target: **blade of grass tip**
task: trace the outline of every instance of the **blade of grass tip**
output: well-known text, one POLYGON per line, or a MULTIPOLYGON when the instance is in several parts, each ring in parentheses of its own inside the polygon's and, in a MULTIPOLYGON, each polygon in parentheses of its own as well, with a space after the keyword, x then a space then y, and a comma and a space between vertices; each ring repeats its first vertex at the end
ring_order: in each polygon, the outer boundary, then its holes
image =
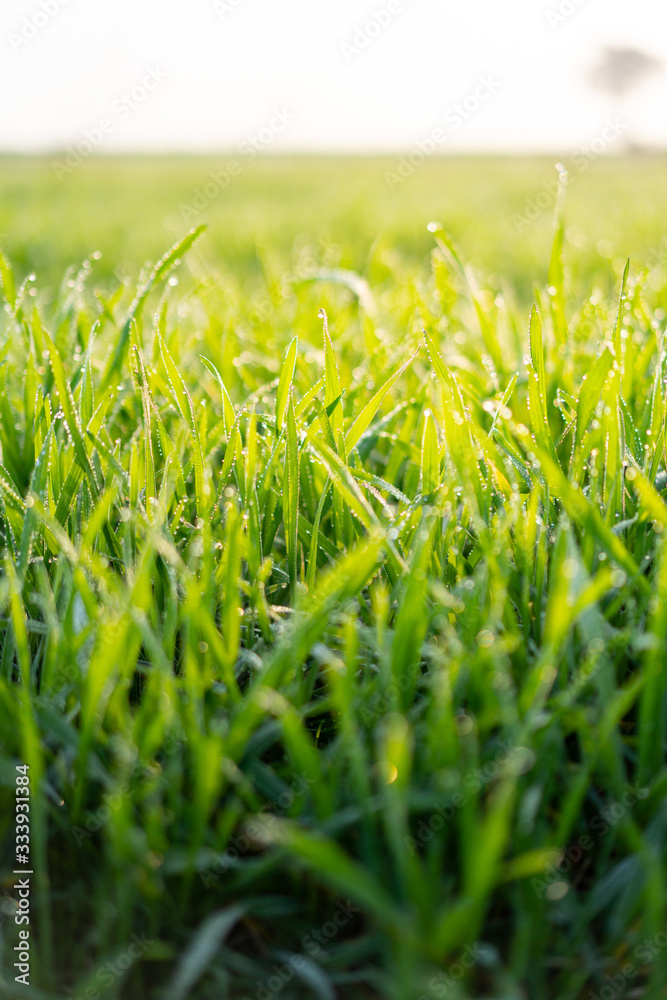
POLYGON ((257 416, 253 402, 253 407, 248 419, 246 435, 245 460, 244 478, 248 494, 252 493, 256 486, 257 474, 258 437, 257 428, 257 416))
POLYGON ((225 433, 229 436, 236 419, 236 414, 230 397, 223 380, 217 368, 212 362, 202 355, 200 355, 200 359, 206 368, 213 376, 217 382, 221 391, 222 402, 223 406, 223 417, 225 429, 225 433))
POLYGON ((605 416, 603 495, 608 522, 612 527, 623 518, 624 505, 623 464, 624 457, 632 451, 625 441, 625 428, 620 395, 621 381, 616 361, 606 385, 604 397, 605 416))
POLYGON ((331 425, 326 411, 319 399, 315 398, 314 403, 317 413, 323 437, 328 447, 335 452, 336 446, 331 425))
POLYGON ((248 428, 246 438, 246 467, 245 471, 246 493, 245 506, 248 514, 248 518, 246 526, 249 543, 246 557, 252 580, 257 580, 263 560, 262 526, 263 522, 260 511, 256 481, 258 472, 257 456, 258 447, 257 416, 254 409, 248 421, 248 428))
POLYGON ((29 349, 25 365, 24 388, 23 418, 26 429, 24 436, 22 454, 22 466, 29 469, 34 458, 35 448, 34 440, 36 427, 37 381, 33 351, 29 349))
POLYGON ((515 372, 510 381, 504 393, 500 404, 495 413, 488 435, 491 438, 494 434, 497 423, 500 418, 504 416, 504 412, 508 405, 508 404, 518 380, 519 372, 515 372))
MULTIPOLYGON (((333 451, 337 451, 337 443, 343 430, 343 422, 341 397, 342 391, 337 365, 329 333, 327 315, 325 309, 320 309, 318 314, 323 322, 323 338, 325 361, 325 405, 334 441, 333 451)), ((337 482, 334 477, 332 524, 334 542, 340 548, 344 548, 347 539, 345 509, 342 495, 337 482)))
POLYGON ((99 490, 84 441, 70 386, 67 380, 61 358, 57 348, 47 332, 43 331, 44 341, 48 351, 50 364, 64 416, 74 447, 76 461, 86 477, 93 499, 97 498, 99 490))
POLYGON ((584 375, 578 401, 576 415, 576 425, 573 448, 570 465, 570 477, 579 481, 587 457, 582 445, 587 430, 594 415, 613 364, 613 358, 609 349, 605 348, 596 360, 588 373, 584 375))
POLYGON ((560 468, 551 457, 538 449, 538 455, 546 480, 562 503, 568 515, 596 540, 611 559, 624 569, 628 575, 645 594, 651 594, 651 587, 649 582, 640 570, 632 556, 619 536, 615 534, 603 519, 598 509, 592 505, 580 489, 576 488, 576 484, 571 484, 560 468))
POLYGON ((257 500, 260 510, 264 511, 266 507, 266 502, 275 479, 275 475, 279 460, 284 435, 281 431, 281 434, 273 444, 272 450, 268 461, 262 472, 257 491, 257 500))
POLYGON ((236 418, 229 434, 220 475, 220 480, 215 504, 212 511, 212 515, 219 502, 232 470, 232 466, 237 456, 238 444, 240 436, 240 422, 245 410, 240 410, 236 418))
POLYGON ((195 243, 206 229, 206 225, 200 225, 188 233, 182 240, 177 243, 158 261, 145 284, 138 291, 130 307, 117 339, 115 350, 109 362, 101 383, 101 388, 103 392, 118 374, 122 366, 129 344, 132 325, 140 316, 146 300, 152 288, 162 280, 167 277, 171 270, 180 263, 183 256, 195 243))
MULTIPOLYGON (((323 333, 325 364, 325 408, 341 398, 342 391, 338 369, 329 332, 327 315, 325 309, 320 309, 318 315, 323 321, 323 333)), ((338 431, 342 429, 342 406, 337 405, 330 415, 333 434, 336 440, 338 431)))
POLYGON ((423 329, 424 336, 431 365, 442 390, 445 399, 451 398, 451 405, 447 405, 444 410, 445 432, 451 455, 461 474, 464 482, 469 484, 479 512, 483 511, 485 504, 486 484, 482 467, 483 463, 477 458, 481 446, 474 431, 475 427, 467 409, 457 380, 445 363, 430 335, 423 329))
POLYGON ((23 481, 23 460, 19 437, 14 426, 16 417, 9 403, 9 388, 7 384, 7 367, 4 356, 8 349, 11 341, 9 337, 4 347, 0 349, 0 434, 2 461, 4 465, 16 481, 23 481))
POLYGON ((322 441, 316 439, 311 441, 311 446, 316 452, 334 486, 338 489, 341 500, 346 502, 351 512, 367 531, 374 527, 383 535, 387 551, 387 571, 392 578, 392 584, 408 566, 390 536, 385 531, 379 518, 361 491, 349 468, 339 455, 330 448, 322 441))
POLYGON ((242 620, 239 581, 241 574, 242 519, 234 504, 230 503, 228 507, 225 528, 224 581, 224 595, 222 599, 221 619, 224 644, 224 680, 233 698, 237 698, 239 693, 234 670, 239 652, 242 620))
POLYGON ((434 538, 439 526, 439 519, 434 517, 430 525, 424 520, 418 530, 409 568, 402 583, 403 591, 393 635, 391 654, 391 670, 393 681, 392 701, 397 701, 396 709, 406 711, 413 697, 419 663, 422 653, 422 646, 429 624, 429 613, 427 604, 428 586, 427 572, 433 553, 434 538))
POLYGON ((15 311, 16 303, 16 290, 14 276, 12 267, 7 257, 0 250, 0 287, 2 287, 5 299, 13 312, 15 311))
POLYGON ((86 430, 86 437, 94 447, 107 464, 119 478, 125 487, 128 482, 128 475, 121 463, 99 437, 95 436, 92 432, 86 430))
POLYGON ((287 416, 287 432, 286 439, 284 503, 283 508, 285 527, 285 539, 287 551, 289 577, 292 600, 296 600, 297 574, 298 516, 299 492, 299 453, 293 397, 294 393, 290 392, 287 416))
POLYGON ((554 238, 548 272, 548 281, 551 298, 551 307, 554 332, 559 345, 565 344, 567 340, 567 324, 565 314, 564 271, 563 253, 564 237, 565 203, 567 190, 568 172, 562 164, 558 163, 556 167, 559 174, 559 179, 554 218, 554 238))
POLYGON ((327 477, 318 505, 314 522, 309 553, 307 572, 307 589, 310 591, 314 590, 317 571, 317 562, 319 529, 325 501, 331 484, 331 479, 327 477))
POLYGON ((430 410, 425 410, 421 450, 420 491, 423 496, 428 496, 436 491, 440 483, 440 462, 437 430, 433 416, 430 410))
MULTIPOLYGON (((57 521, 64 526, 73 509, 79 486, 83 478, 83 472, 77 462, 71 464, 64 482, 59 492, 56 506, 55 515, 57 521)), ((56 464, 57 463, 52 463, 52 467, 56 464)))
POLYGON ((535 306, 533 306, 530 316, 529 328, 530 350, 530 361, 528 365, 528 406, 534 439, 541 448, 558 464, 558 460, 547 417, 547 397, 545 363, 545 354, 542 331, 542 326, 535 306))
POLYGON ((298 338, 295 336, 290 343, 286 355, 282 368, 276 395, 275 411, 276 417, 276 434, 279 435, 283 425, 296 364, 298 345, 298 338))
POLYGON ((362 410, 345 436, 345 451, 349 454, 369 427, 383 400, 393 387, 400 377, 412 363, 419 352, 418 349, 394 374, 389 377, 362 410))
POLYGON ((356 483, 350 475, 348 467, 331 447, 319 439, 312 439, 311 444, 325 468, 329 477, 338 489, 352 511, 365 528, 369 529, 372 523, 381 528, 379 519, 364 497, 356 483))
POLYGON ((143 359, 137 346, 133 346, 132 355, 134 374, 141 395, 144 418, 144 458, 146 510, 150 520, 153 512, 152 508, 157 497, 152 439, 151 402, 143 359))
POLYGON ((295 407, 295 415, 297 419, 306 411, 317 394, 325 384, 325 376, 322 376, 303 397, 295 407))
POLYGON ((666 403, 663 393, 663 387, 665 380, 665 357, 663 353, 655 369, 651 399, 650 436, 653 442, 654 451, 651 458, 649 478, 651 482, 655 481, 660 462, 665 460, 665 425, 666 403))
POLYGON ((496 371, 504 371, 503 359, 497 334, 485 312, 475 277, 470 267, 466 267, 456 246, 440 224, 432 221, 427 227, 428 231, 433 233, 437 244, 448 263, 454 270, 458 272, 466 287, 478 321, 482 338, 488 354, 492 360, 496 371))
POLYGON ((81 387, 79 401, 79 416, 82 427, 87 427, 95 409, 95 398, 92 374, 92 349, 99 326, 98 320, 93 327, 89 339, 84 361, 84 368, 81 383, 81 387))
POLYGON ((18 576, 23 584, 30 561, 34 536, 38 528, 39 519, 34 509, 33 494, 43 501, 46 493, 48 478, 48 471, 52 433, 52 428, 49 429, 39 456, 32 473, 29 491, 30 496, 26 501, 26 508, 20 545, 18 565, 18 576))
POLYGON ((160 349, 171 389, 177 406, 190 432, 194 448, 195 498, 196 512, 198 517, 205 517, 210 492, 206 486, 204 474, 204 466, 198 422, 197 422, 193 400, 178 369, 175 364, 164 341, 160 338, 160 349))
MULTIPOLYGON (((327 418, 331 417, 339 403, 341 403, 343 397, 344 397, 346 391, 344 388, 338 396, 324 408, 327 418)), ((318 401, 315 401, 316 406, 318 401)))
MULTIPOLYGON (((225 454, 225 468, 227 468, 227 461, 228 455, 230 463, 234 460, 237 482, 241 495, 244 496, 245 487, 243 470, 242 445, 242 438, 240 430, 240 422, 245 409, 245 404, 240 408, 238 416, 221 375, 215 365, 201 354, 200 359, 209 372, 213 375, 219 386, 221 393, 223 413, 223 420, 228 446, 228 450, 225 454), (229 452, 229 444, 233 444, 233 448, 229 452)), ((218 493, 224 488, 229 471, 229 468, 222 477, 221 484, 218 493)))
POLYGON ((248 740, 266 716, 265 701, 261 696, 267 688, 278 688, 293 678, 325 628, 334 609, 350 598, 357 597, 378 571, 383 555, 381 533, 375 532, 372 536, 359 542, 354 550, 323 571, 318 579, 315 591, 307 594, 297 606, 298 613, 270 655, 265 670, 256 674, 253 680, 254 697, 245 697, 242 707, 231 723, 226 746, 226 753, 233 760, 238 760, 246 751, 248 740))
POLYGON ((362 469, 358 469, 350 467, 349 470, 352 477, 357 481, 368 485, 369 489, 373 487, 377 490, 387 492, 401 503, 409 506, 411 502, 409 498, 400 490, 386 481, 362 469))
POLYGON ((9 582, 10 604, 10 616, 19 670, 19 674, 25 696, 29 701, 32 691, 31 666, 31 659, 29 641, 25 623, 26 615, 14 564, 7 554, 4 559, 6 576, 9 582))
POLYGON ((621 365, 623 354, 623 343, 622 330, 623 326, 622 319, 622 315, 627 296, 627 285, 630 263, 630 259, 628 258, 625 265, 622 279, 616 316, 612 333, 612 340, 617 363, 621 365))

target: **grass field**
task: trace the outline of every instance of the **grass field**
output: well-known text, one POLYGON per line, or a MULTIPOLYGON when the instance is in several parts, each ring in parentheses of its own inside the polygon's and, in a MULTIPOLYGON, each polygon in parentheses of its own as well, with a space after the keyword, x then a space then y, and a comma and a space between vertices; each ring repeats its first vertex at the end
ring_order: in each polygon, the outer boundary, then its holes
POLYGON ((257 161, 172 238, 173 219, 217 164, 202 160, 90 161, 59 183, 46 160, 0 162, 3 310, 0 320, 0 523, 4 565, 0 583, 0 817, 2 900, 0 991, 3 997, 176 1000, 375 1000, 580 1000, 667 996, 666 769, 667 508, 665 331, 667 288, 661 224, 667 200, 664 159, 600 160, 572 177, 566 213, 553 227, 555 194, 532 222, 518 220, 556 174, 548 161, 431 161, 393 191, 383 178, 397 161, 257 161), (30 870, 30 987, 14 982, 21 913, 15 870, 30 870))
MULTIPOLYGON (((257 247, 266 247, 279 272, 287 272, 303 260, 312 271, 311 259, 364 272, 381 251, 398 252, 413 269, 425 267, 433 244, 425 226, 439 220, 494 287, 509 281, 530 306, 533 284, 541 282, 551 245, 557 176, 553 158, 431 158, 404 181, 387 183, 387 174, 397 175, 401 158, 359 159, 261 158, 246 164, 224 189, 221 180, 200 212, 192 208, 214 173, 223 170, 231 158, 92 158, 59 180, 52 164, 65 161, 62 155, 44 159, 0 158, 0 242, 21 275, 36 272, 41 289, 56 291, 66 267, 75 266, 95 250, 104 254, 95 266, 95 282, 113 283, 114 274, 135 281, 138 268, 147 261, 155 262, 170 244, 202 221, 210 226, 201 253, 234 281, 262 277, 257 247)), ((642 264, 662 245, 667 198, 667 174, 664 157, 599 157, 591 161, 580 154, 562 158, 569 171, 567 258, 582 297, 596 284, 611 293, 628 256, 642 264)))

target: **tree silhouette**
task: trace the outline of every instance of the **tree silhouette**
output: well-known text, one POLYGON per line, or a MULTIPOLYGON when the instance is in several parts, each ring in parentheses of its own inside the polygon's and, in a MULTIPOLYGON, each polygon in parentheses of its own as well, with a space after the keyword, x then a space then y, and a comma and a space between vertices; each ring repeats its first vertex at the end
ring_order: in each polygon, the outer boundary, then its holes
MULTIPOLYGON (((590 71, 589 80, 594 88, 608 94, 616 111, 620 104, 649 77, 660 70, 664 64, 660 59, 639 49, 628 46, 608 47, 603 50, 598 61, 590 71)), ((629 138, 628 145, 635 145, 629 138)))
POLYGON ((638 49, 630 47, 609 47, 604 49, 601 58, 591 71, 590 80, 594 87, 609 94, 614 101, 622 100, 644 80, 662 67, 661 60, 638 49))

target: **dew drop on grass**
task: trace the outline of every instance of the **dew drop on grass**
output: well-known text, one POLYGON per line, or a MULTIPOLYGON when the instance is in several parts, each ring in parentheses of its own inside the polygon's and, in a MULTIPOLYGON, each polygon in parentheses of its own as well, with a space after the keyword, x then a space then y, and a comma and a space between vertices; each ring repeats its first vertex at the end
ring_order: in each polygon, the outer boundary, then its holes
POLYGON ((474 719, 469 715, 464 713, 460 713, 455 716, 454 721, 458 734, 462 736, 468 735, 474 729, 474 719))
POLYGON ((489 648, 494 642, 494 635, 489 629, 482 629, 477 635, 476 640, 478 645, 482 648, 489 648))
POLYGON ((560 900, 566 895, 569 890, 569 885, 563 881, 556 881, 547 887, 545 894, 548 899, 554 901, 560 900))
POLYGON ((373 766, 373 771, 378 780, 384 784, 391 784, 398 778, 398 771, 395 765, 389 761, 379 761, 373 766))

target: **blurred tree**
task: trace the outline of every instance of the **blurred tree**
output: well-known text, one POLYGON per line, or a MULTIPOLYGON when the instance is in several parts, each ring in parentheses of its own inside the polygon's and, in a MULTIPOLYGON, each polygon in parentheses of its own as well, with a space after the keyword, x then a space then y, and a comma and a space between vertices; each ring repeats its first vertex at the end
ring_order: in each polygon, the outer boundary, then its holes
MULTIPOLYGON (((619 113, 623 101, 649 77, 660 70, 664 63, 658 58, 635 47, 606 47, 597 62, 590 71, 589 80, 593 87, 607 94, 611 99, 614 112, 619 113)), ((626 136, 628 144, 636 147, 640 144, 626 136)), ((626 107, 625 114, 629 114, 626 107)))
POLYGON ((614 101, 622 100, 646 78, 662 67, 661 60, 640 50, 630 47, 609 47, 604 50, 600 59, 590 72, 590 80, 594 87, 609 94, 614 101))

